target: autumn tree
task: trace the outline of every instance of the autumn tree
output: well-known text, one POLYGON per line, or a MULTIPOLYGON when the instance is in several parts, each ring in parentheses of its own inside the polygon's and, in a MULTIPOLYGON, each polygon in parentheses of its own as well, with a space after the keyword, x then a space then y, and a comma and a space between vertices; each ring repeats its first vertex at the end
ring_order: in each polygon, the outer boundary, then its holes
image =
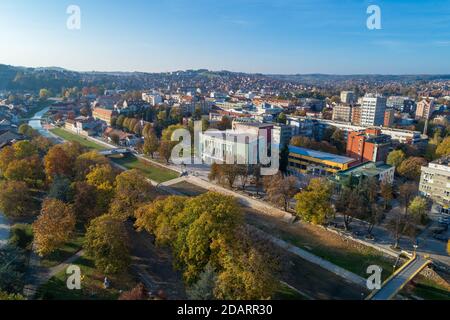
POLYGON ((438 157, 442 157, 450 155, 450 136, 448 136, 438 145, 436 150, 436 154, 438 157))
POLYGON ((239 172, 239 166, 235 164, 222 164, 220 166, 222 181, 227 184, 227 185, 230 189, 233 188, 234 184, 240 173, 239 172))
POLYGON ((20 218, 33 216, 35 214, 37 207, 37 202, 33 197, 31 192, 29 188, 25 182, 17 181, 0 181, 0 209, 7 217, 12 218, 20 218))
POLYGON ((404 235, 414 236, 416 229, 416 221, 409 211, 409 207, 410 203, 417 193, 417 188, 416 183, 410 182, 404 184, 400 186, 399 191, 399 197, 400 203, 403 208, 403 212, 400 210, 395 210, 393 213, 393 218, 389 222, 388 227, 392 233, 395 240, 394 247, 398 249, 400 238, 404 235))
POLYGON ((95 166, 108 165, 109 161, 104 156, 100 154, 96 151, 92 151, 85 153, 78 156, 75 162, 75 168, 76 176, 77 180, 82 181, 84 180, 86 176, 95 166))
POLYGON ((399 167, 398 168, 398 173, 402 176, 410 180, 414 180, 416 181, 420 180, 422 166, 426 166, 428 163, 426 159, 419 157, 410 157, 403 161, 399 167))
POLYGON ((115 216, 125 219, 134 215, 134 212, 140 205, 153 199, 155 193, 155 189, 151 183, 137 170, 130 170, 122 173, 116 177, 115 186, 115 196, 111 204, 110 213, 115 216))
POLYGON ((83 182, 76 182, 71 185, 71 189, 73 208, 76 217, 78 221, 85 223, 98 216, 103 213, 103 209, 101 206, 99 207, 97 199, 97 191, 96 187, 91 185, 86 182, 82 181, 83 182))
POLYGON ((391 152, 390 152, 387 158, 387 159, 386 163, 392 166, 396 167, 397 170, 401 164, 406 158, 406 157, 405 153, 401 150, 395 150, 391 152))
POLYGON ((41 256, 47 255, 53 252, 69 240, 72 233, 74 231, 76 222, 73 210, 70 206, 59 200, 53 199, 45 199, 42 205, 41 213, 33 224, 33 228, 35 248, 36 252, 41 256))
POLYGON ((211 181, 217 181, 220 183, 221 183, 223 176, 222 177, 221 165, 214 162, 211 166, 210 169, 210 171, 208 175, 208 179, 211 181))
POLYGON ((315 224, 321 224, 325 223, 326 219, 332 215, 334 211, 331 204, 332 188, 329 183, 322 179, 317 178, 311 180, 307 188, 298 193, 295 198, 297 202, 296 212, 299 217, 305 221, 315 224))
POLYGON ((217 278, 216 285, 214 289, 214 295, 217 299, 226 300, 265 300, 270 299, 279 286, 277 275, 280 271, 280 265, 277 261, 283 260, 274 246, 263 237, 258 237, 257 232, 252 232, 247 228, 241 228, 239 231, 239 242, 234 243, 232 247, 225 251, 221 256, 221 263, 222 269, 217 278))
POLYGON ((113 168, 109 165, 103 165, 92 168, 91 170, 86 176, 86 182, 90 185, 96 188, 96 194, 97 206, 100 211, 107 212, 111 201, 114 195, 114 191, 115 181, 116 176, 113 168))
POLYGON ((241 209, 234 198, 217 193, 209 192, 187 201, 183 211, 178 214, 173 220, 173 225, 178 234, 172 245, 176 260, 177 266, 183 268, 186 281, 190 284, 197 280, 199 275, 204 269, 207 264, 211 263, 214 267, 220 265, 219 258, 220 254, 224 248, 228 247, 232 243, 236 241, 236 231, 241 224, 243 218, 241 209))
POLYGON ((338 213, 342 214, 343 217, 345 230, 349 230, 349 227, 354 218, 359 218, 363 216, 363 212, 365 209, 365 205, 364 200, 360 193, 356 190, 353 190, 349 188, 344 188, 340 193, 335 205, 335 207, 338 213))
POLYGON ((168 141, 161 141, 158 150, 158 152, 160 156, 161 157, 165 160, 167 164, 169 164, 173 149, 176 144, 176 142, 168 141))
POLYGON ((173 220, 176 215, 183 211, 188 199, 186 197, 174 196, 170 196, 170 197, 158 199, 150 203, 142 205, 135 211, 136 220, 135 224, 140 230, 144 230, 154 235, 158 244, 163 245, 171 245, 174 240, 176 239, 177 233, 173 224, 173 220))
POLYGON ((418 221, 422 224, 426 224, 427 220, 427 215, 428 203, 426 199, 420 196, 416 196, 410 203, 408 209, 411 215, 413 215, 415 220, 418 221))
POLYGON ((384 205, 384 210, 386 210, 387 209, 390 202, 393 198, 393 189, 391 184, 387 181, 382 181, 380 185, 380 193, 383 199, 384 205))
POLYGON ((38 136, 38 134, 32 127, 27 124, 21 124, 18 129, 18 133, 23 135, 29 138, 32 138, 38 136))
POLYGON ((144 154, 149 155, 153 158, 154 158, 154 153, 158 151, 159 145, 159 141, 154 131, 153 130, 149 131, 144 139, 144 141, 143 150, 144 154))
POLYGON ((283 207, 285 211, 288 211, 290 202, 296 194, 298 190, 297 187, 297 179, 293 176, 284 177, 281 173, 276 174, 278 175, 264 177, 264 187, 268 197, 269 201, 279 206, 283 207))
POLYGON ((44 163, 45 171, 47 178, 50 182, 56 176, 62 176, 71 177, 73 173, 73 165, 71 157, 68 155, 62 145, 56 145, 51 148, 48 152, 44 159, 44 163))
POLYGON ((84 247, 88 255, 94 259, 96 267, 107 274, 113 274, 125 271, 130 262, 127 232, 123 221, 119 218, 109 215, 104 215, 92 220, 87 230, 85 238, 84 247))

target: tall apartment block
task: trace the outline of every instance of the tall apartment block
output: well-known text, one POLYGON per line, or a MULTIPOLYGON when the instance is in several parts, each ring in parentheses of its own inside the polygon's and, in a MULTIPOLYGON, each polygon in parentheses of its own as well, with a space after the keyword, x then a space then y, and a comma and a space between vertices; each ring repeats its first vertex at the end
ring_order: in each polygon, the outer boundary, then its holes
POLYGON ((382 126, 384 123, 384 119, 386 107, 386 99, 380 95, 374 94, 366 94, 362 100, 361 113, 361 126, 382 126))
POLYGON ((391 127, 394 123, 395 113, 394 109, 388 109, 385 111, 384 122, 384 127, 391 127))
POLYGON ((417 105, 416 112, 416 119, 422 119, 429 120, 431 116, 434 111, 434 106, 435 102, 434 99, 427 99, 429 98, 421 100, 417 105))
POLYGON ((427 197, 431 199, 438 204, 448 209, 450 206, 450 155, 432 162, 426 167, 422 167, 421 179, 420 181, 419 190, 422 195, 427 197))
POLYGON ((356 99, 355 95, 353 91, 342 91, 341 94, 341 102, 344 104, 354 104, 356 99))

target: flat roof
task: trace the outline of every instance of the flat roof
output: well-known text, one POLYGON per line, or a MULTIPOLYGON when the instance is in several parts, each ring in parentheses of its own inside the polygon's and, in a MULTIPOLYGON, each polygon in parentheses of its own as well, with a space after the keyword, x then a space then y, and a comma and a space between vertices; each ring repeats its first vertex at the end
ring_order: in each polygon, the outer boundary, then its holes
POLYGON ((344 156, 341 156, 329 153, 313 150, 301 147, 289 146, 289 152, 301 155, 319 159, 325 161, 331 161, 337 163, 345 164, 354 162, 356 159, 344 156))
POLYGON ((346 175, 350 174, 358 176, 364 174, 362 175, 369 176, 376 176, 383 172, 392 168, 392 166, 382 163, 366 162, 366 163, 350 168, 344 171, 342 171, 338 174, 345 175, 346 175))

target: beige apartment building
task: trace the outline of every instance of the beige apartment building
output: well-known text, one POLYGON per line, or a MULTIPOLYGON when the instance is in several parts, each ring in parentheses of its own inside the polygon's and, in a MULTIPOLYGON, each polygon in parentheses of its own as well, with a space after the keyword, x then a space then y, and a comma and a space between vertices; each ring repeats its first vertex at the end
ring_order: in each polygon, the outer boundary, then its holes
POLYGON ((333 112, 332 119, 334 121, 351 122, 352 116, 352 107, 349 105, 343 104, 339 104, 333 108, 333 112))
POLYGON ((430 118, 434 111, 434 99, 427 99, 429 98, 421 100, 417 105, 416 112, 416 119, 426 119, 424 120, 430 119, 430 118))
POLYGON ((431 199, 438 204, 447 209, 450 205, 450 155, 432 162, 426 167, 422 167, 422 171, 420 183, 419 190, 422 195, 427 197, 431 199))

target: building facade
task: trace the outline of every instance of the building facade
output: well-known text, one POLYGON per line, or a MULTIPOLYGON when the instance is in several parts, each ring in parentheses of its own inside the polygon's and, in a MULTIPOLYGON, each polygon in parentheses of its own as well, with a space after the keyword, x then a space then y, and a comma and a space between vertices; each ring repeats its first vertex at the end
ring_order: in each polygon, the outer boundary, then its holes
POLYGON ((385 162, 391 147, 392 146, 391 139, 388 135, 383 135, 380 129, 375 128, 362 131, 351 132, 348 134, 347 147, 347 156, 357 159, 360 163, 369 162, 385 162))
POLYGON ((422 167, 421 179, 420 181, 419 190, 422 195, 427 197, 431 199, 448 210, 450 206, 450 155, 430 163, 427 167, 422 167))
POLYGON ((352 118, 352 109, 353 109, 350 105, 346 104, 339 104, 333 108, 332 120, 335 121, 351 122, 352 118))
POLYGON ((434 111, 434 106, 435 104, 434 99, 423 99, 417 104, 416 113, 416 119, 422 119, 429 120, 434 111))
POLYGON ((395 113, 394 109, 388 109, 385 111, 384 120, 384 127, 389 127, 393 126, 395 117, 395 113))
POLYGON ((355 93, 352 91, 342 91, 340 97, 342 103, 345 104, 354 104, 356 101, 355 93))
POLYGON ((303 174, 318 176, 327 176, 332 175, 342 170, 346 170, 358 163, 355 159, 323 152, 313 150, 301 147, 289 146, 288 171, 293 175, 299 176, 303 174))
POLYGON ((380 95, 376 94, 366 94, 362 100, 361 113, 361 125, 366 126, 382 126, 384 123, 384 116, 386 108, 386 99, 380 95))

